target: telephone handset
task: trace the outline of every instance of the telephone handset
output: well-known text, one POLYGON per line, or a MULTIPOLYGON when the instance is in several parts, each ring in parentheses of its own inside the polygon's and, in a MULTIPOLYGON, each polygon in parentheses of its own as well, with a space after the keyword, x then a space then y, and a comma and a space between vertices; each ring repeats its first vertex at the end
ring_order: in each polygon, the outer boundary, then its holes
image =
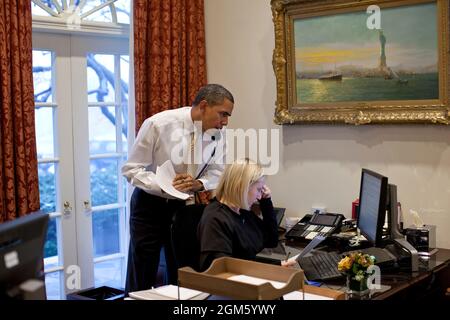
POLYGON ((317 213, 313 214, 308 214, 303 217, 295 226, 286 233, 286 239, 305 240, 310 240, 317 236, 322 236, 327 237, 336 232, 338 232, 345 217, 341 214, 329 213, 317 213))

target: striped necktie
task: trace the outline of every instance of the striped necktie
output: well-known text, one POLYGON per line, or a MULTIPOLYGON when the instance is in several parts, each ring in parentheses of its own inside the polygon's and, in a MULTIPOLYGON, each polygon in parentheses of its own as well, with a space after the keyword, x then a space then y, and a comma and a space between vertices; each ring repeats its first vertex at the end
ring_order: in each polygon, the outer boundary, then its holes
MULTIPOLYGON (((194 178, 195 180, 197 167, 195 163, 195 133, 193 132, 192 131, 191 135, 189 153, 190 151, 190 157, 188 157, 187 168, 187 173, 191 176, 193 180, 194 178)), ((195 203, 195 198, 194 196, 186 200, 186 205, 196 204, 195 203)))

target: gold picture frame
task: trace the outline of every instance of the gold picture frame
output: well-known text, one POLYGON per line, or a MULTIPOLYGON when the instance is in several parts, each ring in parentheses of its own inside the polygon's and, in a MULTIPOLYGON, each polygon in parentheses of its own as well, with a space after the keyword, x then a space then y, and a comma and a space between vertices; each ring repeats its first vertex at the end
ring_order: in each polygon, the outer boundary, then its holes
POLYGON ((330 0, 271 0, 275 37, 275 47, 273 55, 273 66, 276 78, 277 96, 274 122, 278 124, 292 124, 335 123, 358 125, 384 123, 423 123, 450 124, 449 88, 449 0, 364 0, 360 1, 330 0), (370 29, 367 20, 371 16, 368 7, 378 6, 380 15, 381 28, 370 29), (420 23, 421 19, 426 19, 427 24, 420 23))

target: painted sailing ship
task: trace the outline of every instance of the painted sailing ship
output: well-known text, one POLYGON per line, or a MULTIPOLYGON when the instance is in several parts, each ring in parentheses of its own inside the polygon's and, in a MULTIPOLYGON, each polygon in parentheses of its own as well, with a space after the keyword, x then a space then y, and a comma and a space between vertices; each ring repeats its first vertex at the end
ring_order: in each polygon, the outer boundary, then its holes
POLYGON ((330 72, 331 73, 325 74, 323 75, 318 78, 319 80, 334 81, 341 81, 342 79, 342 74, 336 71, 336 62, 334 66, 334 71, 330 72))
POLYGON ((342 74, 337 72, 331 72, 331 73, 324 75, 321 76, 317 79, 321 80, 336 81, 341 81, 342 79, 342 74))

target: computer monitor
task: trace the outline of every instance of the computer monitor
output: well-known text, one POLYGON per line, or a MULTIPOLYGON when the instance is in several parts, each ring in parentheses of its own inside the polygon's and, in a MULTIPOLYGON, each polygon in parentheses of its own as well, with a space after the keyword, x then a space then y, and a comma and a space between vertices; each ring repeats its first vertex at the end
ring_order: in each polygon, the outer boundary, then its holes
MULTIPOLYGON (((21 284, 33 279, 44 281, 43 270, 43 262, 44 246, 47 230, 49 215, 42 212, 35 212, 23 217, 18 218, 14 220, 0 224, 0 300, 7 299, 22 299, 26 298, 20 288, 21 284)), ((36 299, 42 298, 45 299, 45 287, 42 281, 42 287, 43 297, 36 297, 36 299)))
POLYGON ((362 235, 374 246, 382 246, 382 237, 384 221, 386 212, 387 196, 388 178, 382 175, 367 169, 362 169, 359 203, 359 211, 357 225, 362 235))

